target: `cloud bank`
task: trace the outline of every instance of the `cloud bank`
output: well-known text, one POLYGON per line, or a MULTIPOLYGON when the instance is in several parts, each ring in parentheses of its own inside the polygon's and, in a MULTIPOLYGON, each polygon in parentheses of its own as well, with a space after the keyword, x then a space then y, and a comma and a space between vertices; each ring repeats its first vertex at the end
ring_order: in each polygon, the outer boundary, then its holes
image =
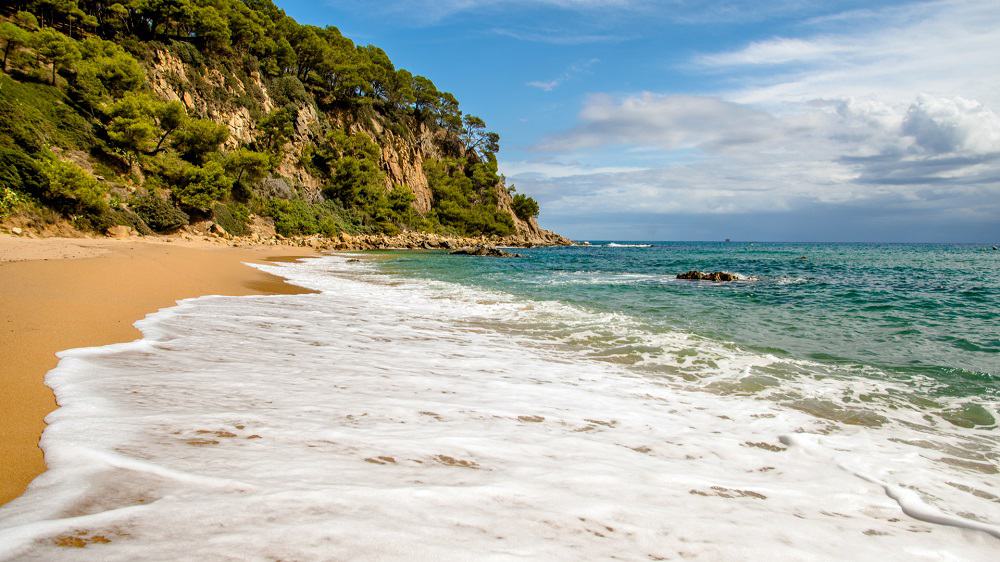
POLYGON ((683 214, 707 216, 796 213, 825 209, 832 221, 865 215, 919 229, 919 222, 977 225, 974 237, 1000 235, 1000 55, 1000 11, 993 2, 941 2, 852 13, 810 25, 843 25, 847 29, 753 42, 733 51, 695 55, 689 67, 704 73, 726 72, 738 85, 730 90, 696 95, 674 95, 665 93, 595 94, 586 98, 574 127, 538 143, 537 156, 551 161, 607 160, 611 154, 619 162, 642 160, 641 170, 581 170, 574 174, 509 174, 529 191, 541 195, 547 215, 558 226, 576 216, 627 214, 669 217, 683 214))

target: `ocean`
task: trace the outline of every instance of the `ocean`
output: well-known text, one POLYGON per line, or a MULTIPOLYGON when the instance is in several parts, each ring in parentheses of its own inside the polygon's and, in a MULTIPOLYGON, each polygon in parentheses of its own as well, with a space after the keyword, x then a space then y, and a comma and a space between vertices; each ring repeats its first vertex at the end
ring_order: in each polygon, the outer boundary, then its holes
POLYGON ((138 324, 145 337, 135 342, 67 351, 47 379, 61 402, 41 440, 50 468, 17 500, 0 509, 0 560, 400 560, 737 560, 993 560, 1000 549, 1000 253, 980 245, 949 245, 596 242, 591 246, 525 249, 521 259, 474 258, 435 252, 374 252, 257 266, 320 293, 261 297, 201 297, 151 315, 138 324), (744 279, 731 283, 679 281, 674 275, 691 269, 736 271, 744 279))

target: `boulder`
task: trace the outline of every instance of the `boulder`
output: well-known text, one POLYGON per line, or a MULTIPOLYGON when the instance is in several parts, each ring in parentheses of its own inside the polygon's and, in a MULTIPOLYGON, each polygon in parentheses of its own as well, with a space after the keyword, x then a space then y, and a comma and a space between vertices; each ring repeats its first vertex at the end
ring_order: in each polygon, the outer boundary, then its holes
POLYGON ((12 227, 10 231, 13 235, 20 236, 25 232, 21 228, 17 227, 12 227))
POLYGON ((520 255, 507 252, 497 247, 485 245, 475 245, 477 246, 464 247, 448 252, 453 255, 465 255, 491 257, 521 257, 520 255))
POLYGON ((730 282, 739 280, 740 276, 734 273, 719 271, 709 273, 695 270, 692 270, 685 273, 681 273, 676 275, 676 279, 721 282, 730 282))
POLYGON ((105 233, 108 237, 119 239, 127 238, 131 235, 131 230, 129 227, 122 225, 115 225, 108 228, 105 233))
POLYGON ((217 223, 211 223, 209 228, 209 232, 215 235, 221 237, 226 238, 228 237, 228 233, 222 226, 217 223))

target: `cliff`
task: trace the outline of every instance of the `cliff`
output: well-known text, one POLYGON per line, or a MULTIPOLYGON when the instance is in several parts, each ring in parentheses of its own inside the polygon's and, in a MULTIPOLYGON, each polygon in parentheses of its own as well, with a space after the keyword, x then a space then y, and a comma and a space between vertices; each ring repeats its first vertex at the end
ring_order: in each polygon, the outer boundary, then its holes
POLYGON ((0 123, 0 196, 9 202, 0 208, 0 218, 41 230, 45 223, 70 222, 77 229, 102 232, 119 224, 140 233, 170 232, 212 219, 234 235, 247 235, 263 222, 282 236, 399 236, 407 232, 495 240, 516 244, 565 244, 569 241, 537 225, 537 203, 523 195, 512 196, 495 166, 500 136, 488 131, 480 118, 462 113, 452 94, 438 91, 429 80, 395 68, 381 50, 371 46, 356 46, 334 29, 298 25, 269 2, 242 3, 181 0, 192 10, 221 10, 225 29, 206 29, 198 18, 185 20, 151 6, 138 7, 116 24, 103 2, 88 3, 82 8, 95 18, 85 27, 41 2, 20 2, 26 10, 1 9, 6 52, 0 104, 11 111, 0 123), (252 41, 243 36, 250 15, 261 33, 252 41))

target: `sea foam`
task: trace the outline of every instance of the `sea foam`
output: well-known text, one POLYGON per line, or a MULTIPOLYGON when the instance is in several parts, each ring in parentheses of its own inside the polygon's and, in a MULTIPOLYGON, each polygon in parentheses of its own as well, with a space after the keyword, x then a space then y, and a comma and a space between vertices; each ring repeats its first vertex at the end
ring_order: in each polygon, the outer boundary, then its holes
MULTIPOLYGON (((679 334, 660 334, 647 347, 678 347, 690 361, 667 374, 638 362, 581 353, 614 321, 562 305, 525 301, 445 283, 419 282, 380 274, 370 265, 334 256, 263 268, 321 293, 289 296, 207 297, 185 301, 137 323, 145 338, 136 342, 68 351, 47 378, 60 402, 41 441, 50 467, 22 497, 0 509, 0 560, 316 560, 711 559, 828 559, 993 560, 997 551, 996 441, 993 432, 953 433, 884 408, 885 423, 851 426, 781 402, 780 396, 748 396, 712 388, 778 360, 679 334)), ((824 402, 850 384, 833 377, 782 381, 800 399, 824 402)))

